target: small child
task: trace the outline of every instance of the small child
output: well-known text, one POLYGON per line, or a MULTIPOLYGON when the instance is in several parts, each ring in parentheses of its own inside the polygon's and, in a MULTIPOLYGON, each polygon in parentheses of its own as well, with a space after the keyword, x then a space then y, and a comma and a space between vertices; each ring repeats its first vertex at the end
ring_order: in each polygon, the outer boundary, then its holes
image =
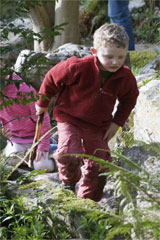
MULTIPOLYGON (((78 157, 64 156, 61 157, 62 154, 76 154, 85 153, 90 155, 94 155, 107 161, 111 161, 110 153, 103 151, 94 151, 97 149, 105 149, 109 150, 108 142, 115 134, 120 126, 123 126, 133 108, 134 108, 138 94, 138 90, 136 80, 131 71, 124 63, 128 48, 128 36, 124 29, 116 24, 105 24, 95 31, 93 45, 91 49, 93 56, 89 56, 82 58, 78 58, 74 56, 56 65, 47 73, 39 91, 40 97, 36 104, 37 115, 47 111, 50 100, 42 99, 41 94, 46 96, 50 99, 57 94, 58 94, 53 111, 54 118, 57 122, 58 132, 58 138, 57 161, 60 179, 66 189, 75 190, 75 184, 81 179, 81 161, 78 157), (119 103, 114 114, 113 111, 117 99, 119 103)), ((103 195, 103 191, 106 181, 105 176, 98 175, 108 170, 101 169, 99 165, 92 160, 84 158, 85 172, 83 180, 78 189, 77 196, 81 198, 89 198, 95 201, 100 201, 103 195)))
MULTIPOLYGON (((17 152, 25 153, 25 151, 29 149, 32 145, 35 133, 36 124, 37 118, 36 113, 35 104, 36 103, 32 102, 27 104, 14 104, 8 107, 4 107, 0 112, 0 122, 2 126, 2 134, 8 137, 9 141, 8 140, 7 145, 4 150, 4 153, 7 157, 17 152)), ((42 139, 38 146, 37 151, 36 158, 33 163, 35 169, 44 169, 46 168, 48 172, 54 171, 54 163, 52 160, 48 160, 49 155, 50 139, 50 132, 47 136, 42 139)), ((17 94, 18 90, 15 84, 7 84, 3 91, 5 96, 9 97, 14 99, 18 97, 17 94)), ((32 92, 34 93, 34 96, 36 96, 36 91, 33 87, 29 87, 26 83, 22 82, 19 89, 20 93, 24 95, 32 92)), ((45 114, 42 126, 41 136, 51 128, 49 116, 48 114, 45 114)), ((19 76, 13 73, 12 80, 22 80, 19 76)), ((30 96, 26 96, 27 99, 30 96)), ((6 81, 7 83, 7 78, 6 81)))

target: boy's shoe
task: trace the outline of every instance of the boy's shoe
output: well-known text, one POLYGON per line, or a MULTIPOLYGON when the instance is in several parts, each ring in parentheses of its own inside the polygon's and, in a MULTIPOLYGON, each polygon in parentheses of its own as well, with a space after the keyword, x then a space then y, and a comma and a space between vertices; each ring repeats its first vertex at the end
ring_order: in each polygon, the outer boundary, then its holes
POLYGON ((70 185, 68 184, 62 183, 62 185, 61 185, 63 189, 68 190, 69 190, 75 193, 75 183, 74 185, 70 185))

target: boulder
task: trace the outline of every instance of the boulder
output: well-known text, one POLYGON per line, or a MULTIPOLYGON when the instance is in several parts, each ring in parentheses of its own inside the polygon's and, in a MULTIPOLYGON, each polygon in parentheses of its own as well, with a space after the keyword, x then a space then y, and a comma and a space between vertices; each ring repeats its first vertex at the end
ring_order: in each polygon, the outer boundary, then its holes
POLYGON ((141 70, 141 74, 149 74, 147 73, 153 74, 158 71, 160 70, 160 55, 159 55, 155 58, 149 63, 141 70))
POLYGON ((43 80, 46 73, 54 66, 58 63, 65 60, 70 57, 72 56, 76 56, 80 58, 86 56, 91 55, 91 53, 90 48, 82 45, 72 44, 73 43, 68 43, 61 46, 53 52, 47 53, 37 53, 31 50, 22 50, 19 55, 14 66, 15 71, 18 72, 23 79, 27 79, 33 86, 36 90, 39 90, 39 88, 43 80))
POLYGON ((133 0, 129 1, 129 11, 131 12, 135 9, 137 9, 143 7, 145 5, 145 1, 143 0, 133 0))
POLYGON ((153 80, 148 83, 144 86, 140 88, 140 92, 135 109, 134 124, 134 139, 148 143, 151 142, 160 142, 160 130, 159 132, 160 126, 160 79, 158 80, 153 80))
POLYGON ((136 76, 136 78, 138 85, 142 85, 141 84, 143 85, 144 82, 147 81, 151 80, 156 77, 155 76, 153 73, 147 73, 145 74, 141 74, 136 76))

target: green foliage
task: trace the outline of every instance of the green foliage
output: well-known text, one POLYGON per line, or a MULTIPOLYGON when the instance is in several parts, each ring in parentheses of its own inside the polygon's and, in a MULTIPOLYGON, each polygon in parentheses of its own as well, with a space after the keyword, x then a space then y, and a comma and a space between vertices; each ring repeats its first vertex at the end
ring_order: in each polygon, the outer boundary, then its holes
POLYGON ((121 149, 128 147, 126 148, 131 148, 133 146, 134 142, 133 129, 128 129, 130 130, 126 131, 121 128, 120 127, 118 134, 119 132, 119 134, 116 139, 118 149, 119 148, 123 148, 121 149))
MULTIPOLYGON (((159 32, 158 30, 160 26, 158 9, 156 10, 155 6, 159 7, 158 2, 159 1, 150 0, 146 0, 145 6, 137 9, 137 8, 132 11, 131 13, 131 17, 133 28, 134 35, 136 43, 137 42, 145 42, 158 43, 159 41, 159 32)), ((82 37, 89 37, 89 34, 93 33, 93 31, 101 25, 106 22, 110 22, 110 20, 107 14, 108 10, 108 2, 107 0, 103 1, 99 0, 90 1, 86 0, 81 0, 81 4, 84 10, 80 12, 80 23, 81 33, 82 37)))
MULTIPOLYGON (((56 215, 52 214, 49 210, 47 206, 40 201, 30 209, 24 205, 23 195, 18 197, 10 199, 7 193, 10 183, 4 182, 0 183, 1 188, 0 199, 0 219, 1 223, 0 230, 0 237, 2 240, 11 239, 22 239, 26 240, 31 239, 31 240, 36 239, 40 240, 49 239, 65 239, 71 236, 67 229, 66 225, 59 220, 56 215)), ((25 186, 28 182, 33 181, 33 177, 34 177, 45 172, 43 171, 32 170, 30 173, 24 174, 17 179, 15 186, 20 187, 18 186, 23 184, 25 186)))
MULTIPOLYGON (((97 204, 90 200, 77 198, 72 192, 63 190, 57 190, 53 195, 53 199, 49 199, 49 206, 38 200, 37 204, 28 209, 28 208, 24 202, 23 196, 18 197, 10 199, 7 194, 10 183, 3 182, 1 183, 0 208, 0 219, 2 223, 0 230, 0 237, 5 236, 4 240, 9 239, 48 239, 66 239, 75 237, 74 233, 69 227, 65 221, 60 220, 61 218, 61 214, 68 219, 67 215, 68 216, 76 216, 82 218, 79 214, 83 212, 82 219, 85 214, 89 222, 89 226, 92 226, 93 230, 95 225, 97 234, 94 235, 98 237, 98 232, 102 236, 106 228, 103 229, 103 226, 107 227, 107 222, 105 219, 106 215, 97 204), (99 224, 96 226, 96 222, 99 224)), ((31 171, 33 172, 24 175, 17 179, 16 187, 19 187, 19 184, 27 185, 26 183, 30 182, 33 177, 37 175, 37 171, 31 171)), ((84 226, 84 230, 88 227, 84 226)), ((95 239, 103 239, 103 237, 95 239)))
POLYGON ((135 68, 141 69, 142 68, 151 61, 157 56, 157 53, 155 52, 150 51, 146 50, 142 50, 144 51, 131 51, 130 54, 130 62, 132 67, 135 68))
POLYGON ((11 172, 11 168, 7 167, 8 159, 9 158, 6 158, 0 151, 0 160, 1 158, 0 163, 0 182, 4 180, 9 173, 11 172))
MULTIPOLYGON (((0 20, 3 21, 3 19, 6 19, 13 20, 18 17, 24 16, 28 13, 29 9, 33 8, 37 5, 43 5, 47 4, 47 1, 45 0, 40 0, 42 1, 36 0, 29 0, 31 1, 25 0, 18 0, 14 1, 10 0, 1 0, 0 2, 1 16, 0 20)), ((50 0, 50 2, 54 2, 57 0, 50 0)))
MULTIPOLYGON (((158 177, 156 180, 152 178, 151 174, 130 160, 115 151, 116 156, 128 166, 131 170, 110 171, 112 175, 115 180, 115 193, 119 200, 120 207, 118 216, 121 218, 121 222, 119 224, 119 231, 123 234, 123 229, 130 226, 130 234, 132 229, 138 239, 152 239, 150 238, 144 238, 151 232, 151 236, 158 236, 153 239, 158 239, 160 236, 160 231, 157 231, 157 229, 160 229, 160 217, 154 213, 155 209, 160 210, 159 205, 159 201, 157 198, 157 193, 160 193, 159 182, 158 177), (148 206, 141 208, 139 207, 138 202, 148 202, 148 206), (138 198, 135 197, 138 195, 138 198)), ((112 233, 117 231, 117 227, 111 230, 112 233)), ((111 223, 114 218, 111 217, 111 223)), ((111 239, 110 237, 106 240, 111 239)), ((152 174, 154 175, 154 171, 152 174)))
MULTIPOLYGON (((14 71, 12 67, 15 62, 15 57, 10 62, 6 61, 6 57, 11 51, 18 54, 24 48, 24 44, 10 45, 7 44, 9 33, 14 33, 12 34, 17 35, 21 38, 25 40, 25 47, 29 49, 33 49, 33 43, 35 39, 40 43, 47 39, 52 39, 56 35, 60 35, 63 28, 67 23, 64 23, 56 26, 52 26, 51 29, 46 28, 41 28, 41 31, 37 33, 31 30, 24 27, 23 25, 15 26, 12 21, 17 18, 24 22, 23 17, 26 17, 29 12, 29 10, 39 5, 43 5, 48 4, 46 0, 39 1, 39 0, 30 1, 26 0, 20 0, 16 1, 6 0, 7 1, 2 0, 0 3, 1 9, 1 21, 2 29, 0 37, 0 41, 7 42, 1 48, 1 55, 0 59, 1 63, 0 85, 0 92, 1 110, 2 106, 7 107, 15 103, 20 104, 19 100, 15 99, 6 99, 2 92, 8 83, 13 83, 11 78, 13 71, 14 71), (7 81, 6 76, 11 76, 7 81)), ((45 58, 41 57, 43 58, 31 60, 22 70, 24 70, 22 76, 23 81, 29 84, 29 80, 27 76, 28 72, 32 69, 37 72, 37 77, 39 77, 38 74, 45 68, 48 63, 45 58)), ((31 97, 29 101, 25 96, 22 101, 25 105, 26 104, 32 101, 36 101, 36 98, 31 97)), ((18 82, 14 81, 14 82, 18 88, 18 82)), ((51 0, 52 1, 54 2, 56 0, 51 0)), ((22 74, 17 74, 20 75, 22 74)))
POLYGON ((134 36, 137 42, 138 41, 142 41, 155 43, 159 42, 159 33, 158 29, 160 26, 158 11, 156 12, 154 8, 152 8, 144 6, 144 7, 137 9, 133 10, 133 12, 131 13, 133 28, 134 36))
POLYGON ((18 185, 30 183, 32 178, 38 175, 42 174, 46 172, 45 168, 44 170, 39 170, 41 171, 35 170, 34 170, 30 172, 22 174, 16 181, 16 185, 17 183, 18 185))
POLYGON ((143 80, 139 85, 138 83, 138 88, 139 88, 146 85, 148 83, 152 80, 152 78, 150 79, 143 80))
POLYGON ((140 75, 141 71, 141 68, 133 66, 133 68, 131 65, 132 74, 133 72, 134 76, 140 75))
POLYGON ((79 229, 84 228, 86 229, 88 236, 89 239, 92 240, 104 240, 105 238, 108 234, 108 229, 112 228, 111 227, 111 226, 108 222, 104 214, 90 213, 85 216, 82 216, 81 224, 79 228, 79 229))
MULTIPOLYGON (((118 166, 116 162, 107 162, 94 156, 83 154, 74 154, 78 157, 84 157, 95 161, 100 164, 101 167, 109 169, 109 172, 101 174, 107 177, 113 176, 112 177, 114 180, 114 192, 117 199, 117 210, 115 214, 111 213, 107 218, 107 222, 110 227, 107 229, 108 233, 105 239, 109 240, 118 235, 122 235, 128 239, 132 238, 132 234, 135 233, 135 239, 151 239, 158 240, 160 236, 160 196, 160 189, 159 185, 160 177, 160 172, 156 174, 156 178, 154 172, 148 171, 130 159, 124 156, 117 150, 112 152, 112 154, 114 159, 118 158, 121 162, 125 163, 125 167, 118 166)), ((154 152, 159 150, 159 145, 154 146, 154 152)), ((105 151, 104 148, 100 150, 105 151)), ((95 234, 93 231, 93 235, 95 234)))
POLYGON ((129 117, 123 128, 119 128, 118 133, 116 139, 116 146, 119 150, 121 149, 123 150, 125 148, 131 148, 135 142, 134 139, 134 113, 132 112, 129 117))
POLYGON ((91 240, 95 239, 100 240, 105 238, 107 231, 107 230, 110 226, 108 224, 106 219, 107 215, 97 203, 89 199, 85 199, 77 198, 74 193, 70 191, 61 189, 57 189, 54 191, 53 198, 53 202, 52 207, 54 211, 65 219, 69 219, 69 221, 72 226, 72 221, 74 221, 76 225, 69 227, 68 225, 68 230, 69 228, 71 232, 73 231, 74 233, 74 228, 77 227, 77 231, 80 232, 83 237, 84 238, 91 239, 91 240), (75 221, 73 220, 71 219, 75 219, 75 221))
POLYGON ((143 142, 137 141, 137 143, 140 147, 141 145, 143 149, 149 153, 155 156, 159 159, 160 159, 160 143, 156 142, 151 142, 153 143, 146 144, 143 142))
MULTIPOLYGON (((7 143, 7 138, 3 136, 1 133, 1 129, 0 129, 0 152, 2 149, 4 149, 5 146, 6 146, 7 143)), ((1 127, 0 127, 1 128, 1 127)))
POLYGON ((106 0, 96 0, 90 1, 86 0, 82 0, 81 3, 81 4, 83 7, 83 11, 80 12, 80 16, 79 20, 80 26, 80 32, 82 37, 87 37, 91 35, 95 30, 96 29, 105 22, 109 21, 107 14, 107 12, 108 4, 106 0))
POLYGON ((6 108, 12 106, 14 104, 23 104, 25 105, 29 103, 34 102, 38 100, 38 96, 34 96, 34 94, 31 90, 31 92, 22 94, 23 93, 18 92, 17 94, 17 98, 14 98, 6 96, 2 94, 0 96, 0 102, 1 100, 0 106, 0 110, 3 110, 1 109, 6 108))
MULTIPOLYGON (((13 238, 18 237, 23 239, 33 239, 33 237, 39 237, 39 239, 49 239, 49 236, 55 239, 66 239, 74 236, 71 229, 61 221, 57 216, 66 216, 66 219, 77 217, 79 218, 79 230, 83 230, 86 234, 86 237, 92 240, 96 239, 99 240, 103 239, 110 240, 117 236, 118 239, 132 239, 132 233, 136 234, 134 239, 151 239, 158 240, 160 236, 160 214, 160 206, 159 198, 160 190, 159 184, 160 178, 160 173, 151 172, 136 163, 130 159, 124 156, 118 151, 118 150, 112 152, 112 156, 115 162, 110 163, 96 157, 84 154, 72 154, 82 158, 86 157, 97 162, 104 168, 108 168, 109 172, 103 174, 108 178, 112 178, 114 181, 114 192, 116 199, 116 208, 114 213, 113 211, 105 213, 98 205, 98 204, 88 199, 81 199, 76 197, 72 192, 64 190, 57 190, 54 192, 52 202, 50 202, 50 209, 52 209, 52 214, 49 210, 41 201, 39 203, 29 211, 23 204, 19 206, 19 201, 23 201, 23 197, 10 200, 4 194, 7 190, 8 187, 4 181, 0 184, 3 184, 2 190, 3 196, 1 201, 2 203, 1 212, 5 211, 5 216, 3 213, 2 223, 3 223, 0 229, 4 236, 8 236, 9 233, 13 238), (118 165, 116 159, 120 162, 126 166, 124 167, 118 165), (5 227, 9 225, 9 230, 5 227), (30 228, 33 230, 31 234, 30 228), (28 238, 24 237, 29 236, 28 238)), ((160 145, 157 143, 149 145, 150 144, 141 144, 144 149, 155 155, 155 159, 152 158, 150 161, 154 161, 159 158, 160 145)), ((25 187, 32 179, 38 173, 35 171, 24 175, 17 180, 17 186, 22 185, 25 187)))
POLYGON ((1 222, 1 226, 0 228, 1 236, 0 234, 1 239, 22 239, 26 240, 30 239, 31 240, 36 239, 40 240, 49 239, 66 239, 62 236, 71 237, 64 225, 60 225, 60 221, 55 217, 52 219, 55 225, 50 225, 48 219, 51 218, 50 213, 47 208, 42 207, 40 202, 37 206, 33 206, 32 209, 28 209, 24 206, 23 201, 23 197, 16 198, 11 200, 6 198, 5 195, 1 195, 0 198, 1 205, 0 210, 1 214, 0 218, 1 222))

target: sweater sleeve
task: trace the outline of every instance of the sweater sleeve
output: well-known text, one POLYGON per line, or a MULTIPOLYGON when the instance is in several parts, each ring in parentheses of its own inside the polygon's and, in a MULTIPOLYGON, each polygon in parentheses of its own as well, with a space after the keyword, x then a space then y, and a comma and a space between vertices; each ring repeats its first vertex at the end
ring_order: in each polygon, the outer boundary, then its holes
POLYGON ((39 91, 39 99, 36 103, 38 106, 43 107, 48 107, 50 100, 53 97, 62 91, 65 85, 69 85, 73 83, 74 79, 73 75, 74 75, 75 70, 74 66, 74 62, 76 59, 76 57, 72 57, 68 59, 59 63, 49 70, 44 79, 39 91), (44 95, 45 97, 45 98, 43 97, 44 95))
POLYGON ((139 93, 136 80, 132 73, 130 71, 129 77, 127 76, 126 80, 122 88, 123 90, 119 96, 118 97, 118 101, 119 101, 116 112, 115 113, 113 117, 113 122, 114 122, 120 126, 124 126, 124 125, 130 114, 132 110, 136 104, 137 98, 139 94, 139 93))

